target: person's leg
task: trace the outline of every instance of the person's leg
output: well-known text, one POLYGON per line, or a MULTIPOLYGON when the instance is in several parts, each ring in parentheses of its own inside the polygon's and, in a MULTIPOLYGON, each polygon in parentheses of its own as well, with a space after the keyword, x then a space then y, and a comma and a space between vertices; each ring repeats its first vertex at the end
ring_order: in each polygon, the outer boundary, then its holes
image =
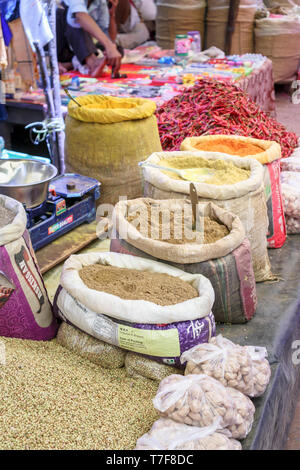
POLYGON ((66 10, 62 8, 56 8, 56 34, 57 50, 58 62, 70 62, 74 54, 70 49, 68 42, 65 36, 66 24, 66 10))
POLYGON ((144 23, 138 23, 130 33, 122 33, 117 35, 117 44, 121 46, 125 49, 133 49, 147 41, 149 38, 149 32, 147 28, 144 23))
POLYGON ((65 34, 66 38, 74 53, 77 57, 81 64, 86 64, 89 56, 94 55, 96 59, 97 48, 94 44, 91 36, 81 28, 74 28, 67 24, 66 27, 65 34))

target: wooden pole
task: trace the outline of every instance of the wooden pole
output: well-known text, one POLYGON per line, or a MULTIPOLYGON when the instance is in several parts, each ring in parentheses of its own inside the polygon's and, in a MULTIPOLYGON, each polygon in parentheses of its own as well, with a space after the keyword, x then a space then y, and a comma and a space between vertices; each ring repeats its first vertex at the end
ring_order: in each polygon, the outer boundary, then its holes
POLYGON ((231 54, 232 36, 234 32, 236 20, 238 13, 240 2, 240 0, 230 0, 228 17, 226 33, 225 42, 225 52, 226 56, 231 54))

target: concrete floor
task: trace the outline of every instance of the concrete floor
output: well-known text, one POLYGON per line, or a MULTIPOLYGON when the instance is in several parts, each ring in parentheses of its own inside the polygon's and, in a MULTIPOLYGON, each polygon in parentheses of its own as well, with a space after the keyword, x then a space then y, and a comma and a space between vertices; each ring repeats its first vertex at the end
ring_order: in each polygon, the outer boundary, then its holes
MULTIPOLYGON (((300 138, 300 104, 292 104, 291 97, 287 89, 282 88, 276 92, 276 104, 277 120, 281 123, 285 125, 289 130, 295 132, 300 138)), ((300 450, 300 396, 295 410, 295 414, 294 419, 291 426, 289 436, 288 436, 285 450, 300 450)))

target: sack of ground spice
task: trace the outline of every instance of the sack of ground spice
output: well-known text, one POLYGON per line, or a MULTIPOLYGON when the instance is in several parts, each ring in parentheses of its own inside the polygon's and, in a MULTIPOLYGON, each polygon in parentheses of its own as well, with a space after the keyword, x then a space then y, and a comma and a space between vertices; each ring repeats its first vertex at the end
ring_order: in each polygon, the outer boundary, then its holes
POLYGON ((111 241, 111 252, 129 254, 159 261, 164 260, 176 267, 192 274, 202 274, 211 281, 215 294, 215 300, 213 311, 216 321, 220 322, 241 323, 251 319, 255 312, 257 301, 255 280, 251 258, 250 242, 245 238, 245 231, 241 222, 237 216, 211 203, 198 204, 198 231, 192 230, 192 206, 189 200, 156 200, 148 198, 140 198, 130 201, 120 201, 115 207, 113 219, 113 228, 110 233, 111 241))
POLYGON ((56 335, 57 325, 52 313, 51 307, 43 281, 39 270, 31 243, 29 234, 26 229, 27 219, 25 211, 21 203, 0 194, 0 336, 37 340, 50 340, 56 335))
MULTIPOLYGON (((159 381, 172 374, 176 373, 173 367, 165 364, 161 364, 157 362, 140 355, 132 352, 127 352, 125 359, 125 364, 126 372, 129 377, 138 378, 146 378, 159 381)), ((178 369, 177 373, 182 374, 182 370, 178 369)))
POLYGON ((181 358, 181 362, 186 364, 185 375, 190 376, 190 374, 206 374, 218 380, 225 386, 231 387, 251 397, 257 397, 262 395, 265 391, 270 379, 271 371, 267 356, 266 348, 250 346, 240 346, 219 335, 216 337, 212 338, 208 344, 199 345, 184 353, 181 358))
POLYGON ((54 300, 54 310, 57 316, 70 323, 91 336, 119 347, 139 353, 163 363, 180 366, 180 354, 193 346, 209 340, 215 333, 214 317, 211 311, 214 300, 214 293, 210 281, 200 274, 192 275, 165 264, 123 254, 101 252, 71 256, 64 264, 59 287, 54 300))
POLYGON ((202 427, 191 426, 177 422, 167 418, 159 418, 153 425, 150 431, 137 440, 135 450, 242 450, 241 442, 231 438, 231 433, 226 429, 220 429, 219 421, 217 418, 212 426, 202 427))
POLYGON ((280 248, 284 243, 286 239, 286 229, 283 208, 280 178, 280 167, 281 149, 279 144, 274 141, 269 141, 234 135, 211 135, 205 136, 186 138, 182 143, 180 149, 183 151, 191 151, 216 152, 216 155, 235 155, 241 157, 246 157, 255 159, 264 165, 264 183, 268 214, 269 224, 267 239, 269 248, 280 248))
POLYGON ((126 352, 122 349, 97 339, 83 332, 71 325, 65 322, 62 322, 57 333, 57 342, 62 346, 84 358, 85 358, 98 365, 104 368, 111 369, 119 368, 124 366, 126 352))
POLYGON ((218 381, 204 374, 183 376, 177 375, 171 375, 161 381, 157 394, 153 400, 154 407, 159 411, 162 417, 173 419, 175 421, 193 426, 208 426, 213 425, 215 419, 219 418, 219 423, 222 428, 228 428, 231 432, 233 437, 237 439, 245 438, 252 426, 255 409, 250 399, 241 393, 235 393, 230 389, 227 388, 218 381))
POLYGON ((186 198, 190 193, 190 181, 184 180, 170 172, 147 166, 147 163, 155 164, 176 169, 184 169, 199 168, 207 172, 203 176, 206 182, 194 182, 198 196, 199 202, 211 202, 237 215, 243 224, 246 235, 250 242, 253 266, 256 282, 274 279, 271 270, 267 249, 267 239, 268 223, 267 208, 264 194, 263 177, 263 166, 257 160, 232 156, 216 157, 215 153, 207 152, 204 159, 202 152, 161 152, 152 154, 146 161, 143 167, 144 189, 144 196, 156 199, 165 199, 186 198))

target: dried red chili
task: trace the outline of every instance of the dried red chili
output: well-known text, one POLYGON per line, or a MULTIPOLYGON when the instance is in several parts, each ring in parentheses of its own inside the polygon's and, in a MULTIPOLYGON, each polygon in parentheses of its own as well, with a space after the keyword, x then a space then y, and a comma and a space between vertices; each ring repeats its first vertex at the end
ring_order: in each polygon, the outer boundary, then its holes
POLYGON ((298 139, 296 134, 287 131, 285 127, 262 111, 250 97, 236 85, 210 79, 201 79, 196 85, 185 90, 159 108, 156 112, 162 147, 165 151, 179 150, 181 142, 187 137, 207 134, 234 134, 279 142, 281 146, 283 157, 288 157, 298 145, 298 139))

